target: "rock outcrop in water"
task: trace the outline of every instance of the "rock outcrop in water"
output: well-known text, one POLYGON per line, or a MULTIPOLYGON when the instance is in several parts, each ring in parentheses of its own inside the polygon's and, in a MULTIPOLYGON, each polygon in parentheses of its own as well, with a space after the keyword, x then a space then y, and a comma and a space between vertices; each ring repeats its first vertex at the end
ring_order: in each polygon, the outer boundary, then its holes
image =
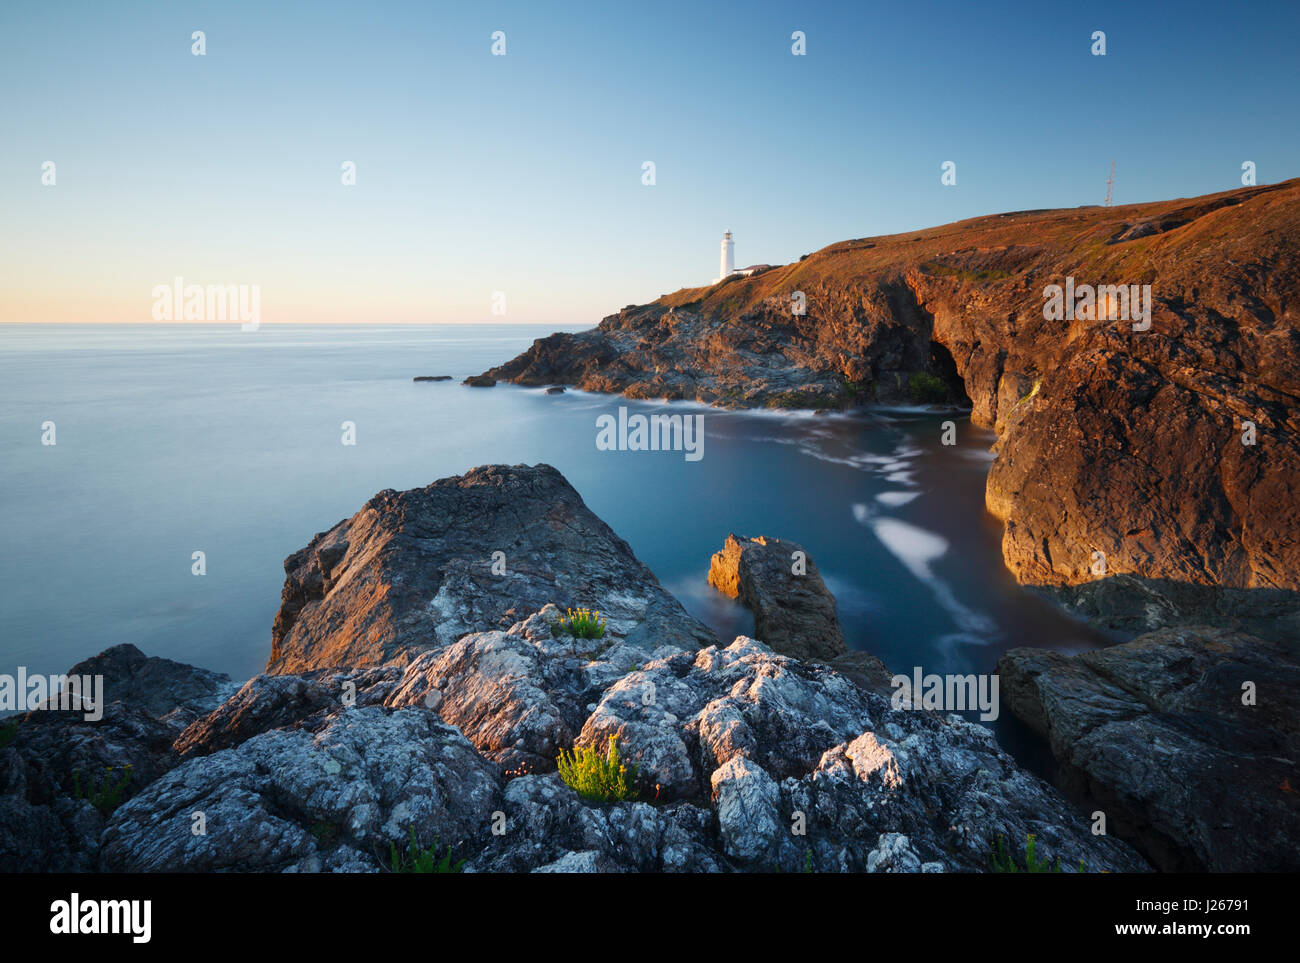
POLYGON ((1025 648, 1011 650, 998 662, 1002 693, 1015 714, 1048 739, 1070 782, 1101 802, 1113 832, 1137 841, 1162 870, 1300 871, 1300 669, 1294 642, 1289 647, 1232 631, 1204 628, 1160 630, 1123 645, 1069 657, 1054 652, 1025 648))
POLYGON ((997 456, 987 480, 987 504, 1004 523, 1003 557, 1020 582, 1038 585, 1069 585, 1094 579, 1103 552, 1105 573, 1227 587, 1300 589, 1300 544, 1294 523, 1300 499, 1300 180, 1189 199, 1115 207, 1017 212, 973 219, 909 234, 845 241, 756 276, 683 291, 621 310, 587 333, 551 335, 488 375, 526 385, 565 384, 641 398, 687 398, 732 407, 831 407, 865 401, 969 395, 973 423, 997 429, 997 456), (1044 317, 1047 287, 1093 288, 1094 303, 1121 308, 1120 292, 1104 286, 1150 286, 1150 327, 1141 319, 1091 320, 1083 308, 1069 321, 1044 317), (806 314, 794 314, 796 291, 806 298, 806 314))
MULTIPOLYGON (((449 847, 470 871, 740 870, 912 872, 985 870, 997 836, 1016 849, 1031 832, 1046 855, 1092 871, 1144 869, 1144 861, 1118 840, 1093 836, 1084 815, 1000 749, 987 729, 952 716, 901 708, 823 664, 788 658, 745 636, 724 647, 701 635, 621 542, 588 513, 553 468, 486 468, 409 493, 387 492, 288 561, 278 671, 257 677, 180 731, 181 718, 165 723, 160 694, 105 680, 140 703, 115 702, 99 725, 29 712, 0 759, 0 868, 136 871, 378 871, 393 841, 449 847), (604 748, 612 735, 637 767, 640 802, 585 802, 555 773, 554 756, 572 744, 604 748), (628 601, 600 639, 578 639, 558 631, 555 605, 533 605, 538 593, 585 603, 582 593, 611 591, 581 556, 594 551, 613 566, 628 601), (71 798, 66 775, 33 780, 31 772, 66 772, 68 745, 91 745, 88 762, 135 763, 140 773, 107 818, 88 801, 71 798), (519 577, 487 592, 474 577, 450 578, 513 527, 519 577), (33 828, 32 806, 48 810, 37 854, 24 855, 15 833, 33 828), (505 513, 493 492, 516 489, 534 514, 505 513), (447 626, 469 613, 485 613, 482 624, 454 634, 447 626), (339 633, 353 625, 368 644, 358 650, 339 633), (67 729, 55 744, 44 733, 50 725, 67 729), (494 628, 512 609, 517 620, 494 628)), ((176 685, 176 697, 198 712, 191 685, 176 685)))
POLYGON ((829 660, 848 652, 835 612, 835 600, 825 585, 816 564, 801 545, 765 536, 742 538, 730 533, 721 551, 711 557, 708 583, 724 594, 739 601, 754 614, 756 637, 780 653, 803 659, 829 660))

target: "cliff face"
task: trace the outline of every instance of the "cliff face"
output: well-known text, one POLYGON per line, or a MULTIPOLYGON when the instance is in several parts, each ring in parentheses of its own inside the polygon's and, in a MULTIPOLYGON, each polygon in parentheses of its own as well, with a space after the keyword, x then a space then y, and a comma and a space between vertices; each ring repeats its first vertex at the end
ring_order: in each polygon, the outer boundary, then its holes
POLYGON ((844 407, 860 401, 969 397, 974 424, 996 428, 998 456, 988 476, 987 507, 1005 523, 1004 558, 1020 581, 1040 585, 1070 585, 1107 575, 1124 573, 1196 584, 1300 589, 1300 546, 1294 522, 1300 491, 1300 260, 1300 180, 1189 199, 1120 207, 1018 212, 979 218, 909 234, 843 242, 759 275, 665 296, 652 304, 628 307, 587 333, 551 335, 489 375, 521 384, 559 383, 642 398, 688 398, 731 407, 844 407), (1123 286, 1140 301, 1149 285, 1149 320, 1133 309, 1124 317, 1117 291, 1102 291, 1069 319, 1044 310, 1050 284, 1077 289, 1123 286), (793 313, 795 292, 803 292, 807 313, 793 313))

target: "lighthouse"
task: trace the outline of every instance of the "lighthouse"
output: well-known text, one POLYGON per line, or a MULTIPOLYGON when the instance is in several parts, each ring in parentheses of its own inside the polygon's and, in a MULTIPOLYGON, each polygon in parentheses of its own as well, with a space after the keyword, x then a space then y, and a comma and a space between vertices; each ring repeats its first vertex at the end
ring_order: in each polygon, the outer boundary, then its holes
POLYGON ((729 230, 724 233, 721 243, 720 268, 719 277, 713 282, 716 283, 730 276, 734 271, 734 243, 732 234, 729 230))

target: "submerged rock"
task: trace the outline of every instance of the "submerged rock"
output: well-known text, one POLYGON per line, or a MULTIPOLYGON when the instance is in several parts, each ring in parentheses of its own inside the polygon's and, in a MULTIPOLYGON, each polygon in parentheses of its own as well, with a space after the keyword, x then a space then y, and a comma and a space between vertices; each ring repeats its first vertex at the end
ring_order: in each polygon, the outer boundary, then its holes
POLYGON ((1043 590, 1047 595, 1096 627, 1128 640, 1139 634, 1165 628, 1212 625, 1222 629, 1230 629, 1273 641, 1286 642, 1300 638, 1300 593, 1277 589, 1255 588, 1251 589, 1198 585, 1166 579, 1151 579, 1128 575, 1116 575, 1074 585, 1043 590))
POLYGON ((1070 785, 1099 801, 1113 833, 1137 842, 1161 869, 1227 872, 1300 870, 1295 840, 1300 839, 1300 663, 1294 643, 1281 645, 1228 630, 1201 627, 1158 630, 1126 644, 1070 657, 1044 650, 1014 648, 999 661, 1001 690, 1014 714, 1048 739, 1070 785))

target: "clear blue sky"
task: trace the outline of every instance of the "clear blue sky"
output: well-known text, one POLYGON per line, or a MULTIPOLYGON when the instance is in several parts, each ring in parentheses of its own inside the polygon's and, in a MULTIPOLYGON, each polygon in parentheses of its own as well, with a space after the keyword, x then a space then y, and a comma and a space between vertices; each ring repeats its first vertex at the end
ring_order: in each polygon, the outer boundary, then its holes
POLYGON ((713 278, 722 229, 735 232, 737 264, 782 263, 843 238, 898 232, 998 211, 1102 202, 1110 160, 1115 159, 1115 203, 1194 195, 1239 186, 1243 160, 1255 161, 1260 184, 1300 175, 1300 3, 727 3, 366 3, 2 2, 0 13, 0 320, 148 321, 152 286, 182 275, 187 282, 261 285, 263 321, 595 321, 618 307, 713 278), (490 315, 492 291, 506 291, 507 317, 490 315), (1090 55, 1092 31, 1107 32, 1107 56, 1090 55), (507 56, 490 55, 492 31, 506 31, 507 56), (357 186, 340 185, 342 161, 357 163, 357 186), (940 185, 940 164, 957 163, 957 186, 940 185), (807 33, 807 56, 791 55, 792 31, 807 33), (192 31, 206 31, 206 57, 191 55, 192 31), (57 163, 57 186, 41 186, 41 164, 57 163), (641 163, 656 163, 657 185, 642 186, 641 163))

